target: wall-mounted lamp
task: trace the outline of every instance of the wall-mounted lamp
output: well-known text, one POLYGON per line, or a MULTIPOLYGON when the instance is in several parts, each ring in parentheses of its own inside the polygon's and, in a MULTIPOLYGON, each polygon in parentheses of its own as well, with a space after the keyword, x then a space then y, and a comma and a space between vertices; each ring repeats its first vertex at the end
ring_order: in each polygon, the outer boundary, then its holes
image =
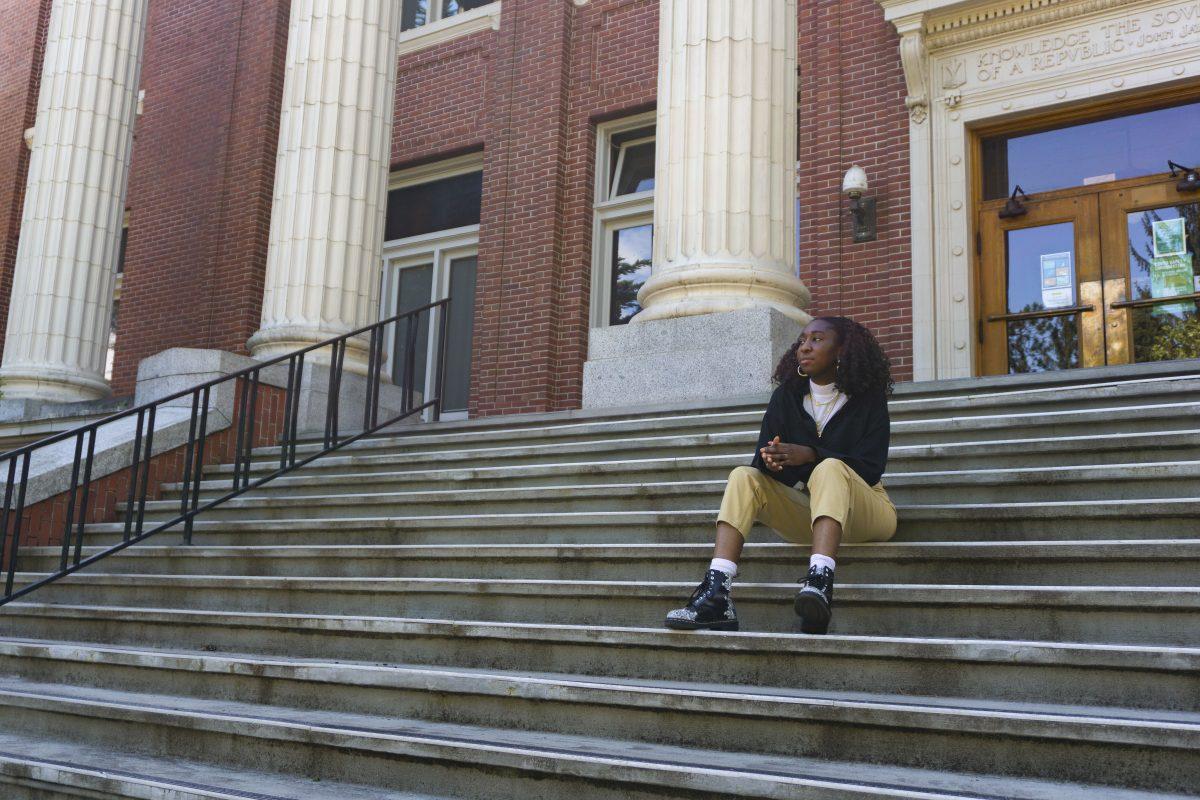
POLYGON ((876 200, 872 197, 863 197, 863 193, 868 189, 867 172, 857 165, 853 165, 845 174, 841 191, 850 199, 850 212, 853 219, 852 234, 854 242, 858 243, 876 240, 876 200))
POLYGON ((1170 169, 1172 177, 1179 178, 1176 186, 1178 191, 1182 192, 1195 191, 1200 190, 1200 167, 1195 167, 1189 168, 1177 163, 1173 161, 1168 161, 1168 165, 1170 169))

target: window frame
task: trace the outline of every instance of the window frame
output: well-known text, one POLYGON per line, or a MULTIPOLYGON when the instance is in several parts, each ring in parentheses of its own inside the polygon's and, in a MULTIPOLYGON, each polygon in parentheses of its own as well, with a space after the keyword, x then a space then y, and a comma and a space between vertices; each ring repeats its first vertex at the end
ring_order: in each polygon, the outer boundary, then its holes
POLYGON ((430 17, 424 24, 402 31, 398 38, 398 55, 403 55, 445 43, 476 32, 486 30, 499 30, 502 0, 496 0, 488 5, 462 12, 449 17, 441 16, 442 0, 431 0, 432 5, 430 17))
POLYGON ((623 142, 614 162, 612 151, 612 137, 656 125, 656 112, 650 111, 607 123, 597 124, 593 216, 591 297, 589 328, 606 328, 611 326, 610 315, 612 272, 614 253, 613 238, 617 230, 649 224, 654 225, 654 189, 614 197, 627 148, 657 140, 657 133, 623 142))

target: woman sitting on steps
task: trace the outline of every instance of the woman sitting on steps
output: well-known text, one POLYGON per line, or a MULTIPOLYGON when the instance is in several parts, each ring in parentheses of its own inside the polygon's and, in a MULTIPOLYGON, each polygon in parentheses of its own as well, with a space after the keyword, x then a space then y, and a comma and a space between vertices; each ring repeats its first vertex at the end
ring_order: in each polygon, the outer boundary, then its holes
POLYGON ((793 543, 813 545, 809 567, 794 603, 803 633, 826 633, 831 616, 835 559, 840 542, 885 541, 895 535, 896 510, 880 481, 886 465, 890 434, 887 398, 893 388, 889 362, 873 335, 864 326, 845 317, 823 317, 812 320, 778 364, 774 377, 777 385, 763 419, 757 451, 751 465, 735 468, 729 478, 718 516, 714 556, 706 575, 685 606, 667 614, 665 626, 676 629, 738 630, 738 621, 730 593, 745 538, 756 520, 793 543))

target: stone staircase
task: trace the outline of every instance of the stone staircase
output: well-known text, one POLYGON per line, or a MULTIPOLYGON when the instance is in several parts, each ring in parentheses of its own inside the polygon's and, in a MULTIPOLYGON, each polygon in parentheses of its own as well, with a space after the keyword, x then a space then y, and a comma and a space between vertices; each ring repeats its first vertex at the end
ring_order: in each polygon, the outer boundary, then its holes
MULTIPOLYGON (((808 556, 756 529, 734 591, 744 630, 731 634, 670 632, 660 627, 664 613, 687 597, 710 556, 713 517, 728 470, 749 460, 764 400, 669 409, 567 414, 440 424, 362 442, 205 515, 189 548, 168 532, 0 610, 0 795, 6 798, 481 798, 1022 798, 1047 800, 1200 797, 1200 375, 1145 373, 1139 380, 1000 380, 901 386, 893 402, 893 447, 886 483, 901 512, 895 541, 843 548, 833 627, 825 638, 797 634, 790 603, 808 556)), ((57 562, 56 550, 27 556, 18 579, 30 581, 57 562)), ((85 551, 119 537, 119 524, 90 526, 85 551)), ((226 486, 232 467, 211 469, 202 488, 209 496, 226 486)), ((178 503, 178 485, 146 511, 160 520, 178 503)))

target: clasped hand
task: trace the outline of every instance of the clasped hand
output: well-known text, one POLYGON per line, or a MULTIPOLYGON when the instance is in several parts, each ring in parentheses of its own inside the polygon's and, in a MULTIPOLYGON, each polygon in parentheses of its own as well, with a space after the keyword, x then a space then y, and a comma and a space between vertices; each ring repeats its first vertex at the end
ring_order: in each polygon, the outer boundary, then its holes
POLYGON ((796 466, 817 461, 816 451, 811 447, 804 445, 780 443, 780 438, 777 434, 766 446, 760 448, 760 453, 767 467, 773 471, 779 472, 786 466, 796 466))

